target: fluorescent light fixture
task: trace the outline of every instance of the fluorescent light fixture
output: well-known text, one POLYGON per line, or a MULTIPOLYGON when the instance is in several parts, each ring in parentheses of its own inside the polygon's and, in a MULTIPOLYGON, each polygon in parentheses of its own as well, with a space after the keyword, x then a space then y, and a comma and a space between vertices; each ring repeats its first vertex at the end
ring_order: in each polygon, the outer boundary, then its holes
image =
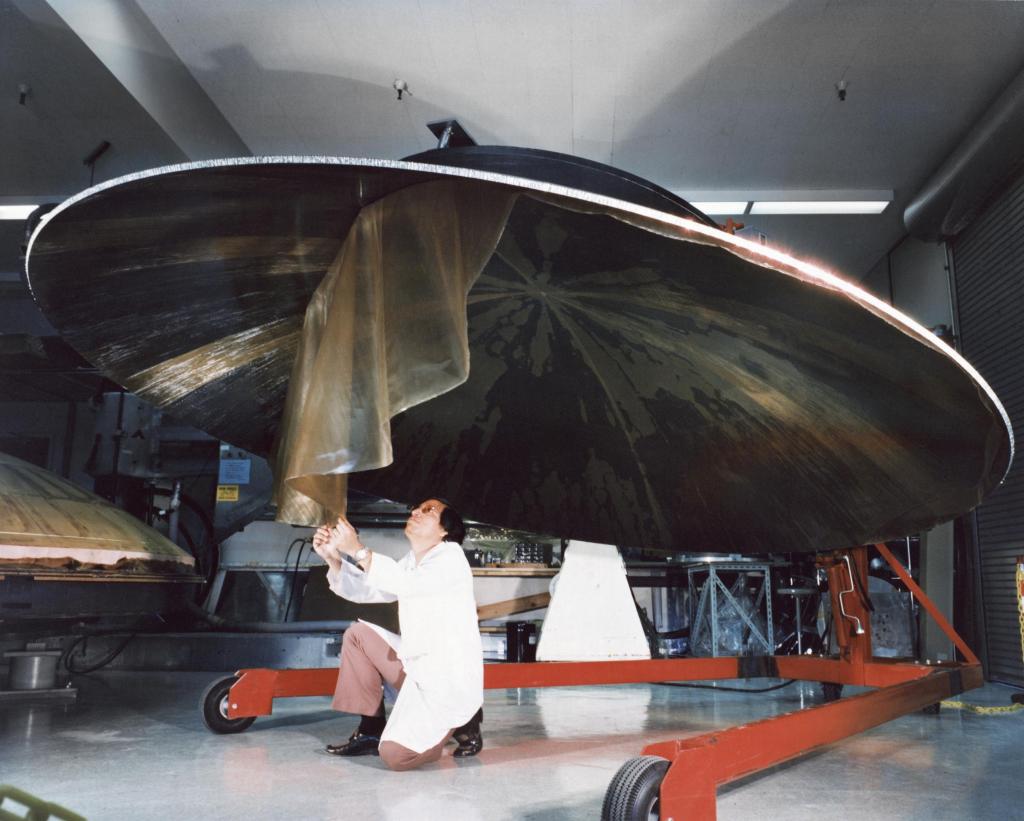
POLYGON ((38 206, 38 204, 22 204, 6 205, 0 204, 0 220, 25 220, 38 206))
POLYGON ((885 189, 679 189, 675 192, 708 215, 733 215, 750 214, 754 215, 879 214, 894 200, 894 191, 885 189))
POLYGON ((746 210, 749 201, 743 200, 741 201, 696 201, 690 202, 693 206, 709 216, 720 215, 742 215, 746 210))
POLYGON ((819 200, 817 201, 756 201, 752 203, 750 215, 824 215, 881 214, 890 202, 886 200, 819 200))

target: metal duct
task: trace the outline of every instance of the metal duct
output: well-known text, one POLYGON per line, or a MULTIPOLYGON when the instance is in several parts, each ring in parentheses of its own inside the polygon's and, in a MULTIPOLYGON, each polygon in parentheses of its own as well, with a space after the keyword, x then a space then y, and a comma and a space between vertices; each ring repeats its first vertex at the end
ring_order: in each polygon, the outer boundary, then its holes
POLYGON ((989 199, 998 193, 1001 184, 1012 181, 1024 167, 1024 92, 1024 71, 1020 72, 984 114, 959 145, 946 159, 921 188, 904 212, 904 224, 911 235, 925 241, 938 242, 953 237, 966 227, 989 199))

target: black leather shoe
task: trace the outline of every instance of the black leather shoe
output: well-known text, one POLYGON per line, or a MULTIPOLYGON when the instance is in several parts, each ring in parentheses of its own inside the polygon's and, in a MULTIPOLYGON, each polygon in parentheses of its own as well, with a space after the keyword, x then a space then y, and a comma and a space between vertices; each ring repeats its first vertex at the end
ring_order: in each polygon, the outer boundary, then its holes
POLYGON ((483 711, 481 707, 467 723, 455 730, 453 736, 458 745, 453 754, 456 757, 466 757, 475 756, 483 747, 482 735, 480 731, 480 726, 483 719, 483 711))
POLYGON ((357 731, 345 743, 336 745, 326 745, 326 751, 333 755, 350 756, 379 755, 378 746, 380 742, 380 737, 362 734, 357 731))
POLYGON ((482 734, 477 730, 464 733, 459 733, 454 737, 458 744, 456 749, 453 753, 453 757, 469 757, 477 755, 483 747, 482 734))

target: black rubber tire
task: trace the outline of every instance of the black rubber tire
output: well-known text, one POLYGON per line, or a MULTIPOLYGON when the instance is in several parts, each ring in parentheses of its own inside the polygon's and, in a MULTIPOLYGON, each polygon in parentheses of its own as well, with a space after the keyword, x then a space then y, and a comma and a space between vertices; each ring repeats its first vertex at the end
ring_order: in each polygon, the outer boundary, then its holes
POLYGON ((839 683, 825 682, 821 682, 821 687, 823 699, 826 702, 832 702, 840 699, 842 695, 843 685, 839 683))
POLYGON ((940 714, 941 706, 941 702, 936 702, 922 708, 921 712, 926 715, 936 715, 940 714))
POLYGON ((232 719, 226 715, 226 703, 231 686, 238 680, 238 676, 229 676, 213 682, 204 692, 200 701, 200 706, 203 722, 210 731, 216 734, 231 734, 243 732, 255 721, 255 717, 248 717, 232 719))
POLYGON ((659 789, 670 763, 667 759, 655 756, 643 756, 630 759, 618 770, 609 785, 603 802, 601 820, 606 821, 656 821, 659 817, 659 789))

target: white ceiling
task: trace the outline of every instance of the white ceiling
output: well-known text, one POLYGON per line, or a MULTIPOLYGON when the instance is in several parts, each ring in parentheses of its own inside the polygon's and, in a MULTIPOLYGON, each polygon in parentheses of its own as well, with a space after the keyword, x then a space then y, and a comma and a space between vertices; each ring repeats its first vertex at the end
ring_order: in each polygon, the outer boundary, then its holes
POLYGON ((0 196, 71 193, 84 185, 81 158, 102 138, 115 146, 97 165, 97 180, 137 167, 238 151, 239 144, 256 154, 329 154, 397 158, 435 145, 424 123, 454 115, 479 142, 545 148, 610 163, 697 199, 701 192, 807 189, 892 189, 897 201, 878 217, 748 217, 772 242, 859 278, 902 236, 901 208, 1024 64, 1024 3, 771 0, 287 0, 0 0, 0 22, 19 20, 14 53, 0 56, 9 102, 0 101, 7 135, 1 137, 0 196), (16 84, 24 80, 35 89, 28 106, 16 106, 16 84), (396 77, 406 80, 412 93, 399 103, 390 85, 396 77), (845 103, 834 92, 839 79, 849 86, 845 103), (201 128, 206 142, 190 139, 201 128))

